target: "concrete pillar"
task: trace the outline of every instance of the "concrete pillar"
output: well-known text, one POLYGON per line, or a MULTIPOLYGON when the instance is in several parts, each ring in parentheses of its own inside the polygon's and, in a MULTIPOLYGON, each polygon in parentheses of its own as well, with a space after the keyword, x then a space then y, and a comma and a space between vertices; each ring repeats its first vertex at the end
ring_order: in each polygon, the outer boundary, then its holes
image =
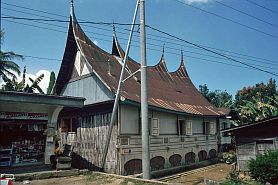
POLYGON ((57 106, 53 111, 49 112, 48 118, 47 129, 46 143, 45 148, 45 164, 50 164, 50 156, 53 155, 54 155, 54 147, 55 149, 54 136, 56 135, 57 123, 58 118, 60 111, 64 108, 61 106, 57 106))

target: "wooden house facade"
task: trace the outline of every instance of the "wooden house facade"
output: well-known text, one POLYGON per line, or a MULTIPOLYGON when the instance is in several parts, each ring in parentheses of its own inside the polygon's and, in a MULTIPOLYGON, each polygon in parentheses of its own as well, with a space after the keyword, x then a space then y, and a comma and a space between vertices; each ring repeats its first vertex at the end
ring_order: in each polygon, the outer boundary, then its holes
MULTIPOLYGON (((64 109, 60 115, 60 127, 62 142, 74 144, 78 165, 87 168, 96 168, 100 167, 108 131, 108 127, 114 102, 114 98, 122 66, 122 60, 125 54, 118 41, 115 32, 113 36, 112 52, 108 53, 97 46, 86 36, 76 19, 72 7, 68 32, 68 36, 64 55, 56 83, 54 93, 58 95, 85 97, 85 107, 77 109, 64 109)), ((151 164, 151 170, 157 170, 179 166, 183 166, 195 164, 213 159, 217 157, 219 141, 218 142, 220 118, 226 115, 219 109, 210 104, 198 91, 194 86, 189 77, 182 56, 180 66, 175 72, 168 72, 163 52, 158 65, 147 67, 148 83, 148 92, 151 164)), ((114 124, 105 167, 105 171, 124 175, 140 172, 142 167, 140 97, 140 72, 125 80, 121 93, 120 103, 117 113, 117 119, 114 124)), ((129 58, 124 76, 128 77, 140 68, 140 64, 129 58)))
POLYGON ((237 171, 248 171, 247 163, 251 158, 255 159, 257 154, 262 154, 269 150, 278 150, 278 116, 244 125, 239 126, 223 130, 222 132, 227 135, 234 136, 236 144, 237 166, 237 171))

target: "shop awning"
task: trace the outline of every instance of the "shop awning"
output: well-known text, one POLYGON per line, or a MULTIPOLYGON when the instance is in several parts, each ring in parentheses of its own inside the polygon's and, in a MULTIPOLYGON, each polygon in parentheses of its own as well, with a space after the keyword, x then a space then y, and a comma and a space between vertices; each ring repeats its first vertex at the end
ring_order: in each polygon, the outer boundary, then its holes
POLYGON ((0 109, 5 107, 5 102, 10 103, 29 103, 34 104, 51 105, 55 106, 72 107, 83 107, 84 105, 85 98, 77 97, 61 96, 32 93, 17 92, 7 91, 1 91, 0 89, 0 109))

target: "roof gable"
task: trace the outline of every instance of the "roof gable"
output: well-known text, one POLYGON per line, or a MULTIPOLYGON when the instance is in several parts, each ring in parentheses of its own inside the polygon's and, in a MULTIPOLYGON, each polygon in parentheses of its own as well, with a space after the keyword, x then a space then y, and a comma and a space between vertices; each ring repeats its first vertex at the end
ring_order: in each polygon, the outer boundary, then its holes
MULTIPOLYGON (((167 68, 164 56, 164 49, 158 65, 147 67, 148 83, 148 101, 149 105, 180 112, 183 112, 191 114, 217 116, 221 114, 216 107, 212 105, 200 94, 191 81, 184 66, 183 58, 182 56, 181 64, 177 71, 170 73, 167 68)), ((90 68, 88 70, 94 73, 109 90, 115 93, 118 85, 118 80, 120 76, 122 65, 121 61, 124 57, 125 53, 121 47, 114 31, 113 39, 112 55, 103 50, 93 43, 85 34, 76 20, 74 14, 72 14, 69 28, 69 32, 64 56, 57 81, 58 82, 57 87, 59 87, 56 92, 59 94, 64 82, 70 78, 70 74, 63 74, 72 70, 72 66, 74 65, 75 55, 68 57, 71 52, 79 50, 81 55, 83 56, 90 68), (72 46, 73 50, 69 50, 72 46)), ((141 80, 140 73, 136 73, 133 77, 125 81, 121 90, 121 96, 129 100, 140 102, 140 94, 141 80)), ((140 69, 140 64, 128 57, 127 65, 124 76, 124 79, 140 69)))

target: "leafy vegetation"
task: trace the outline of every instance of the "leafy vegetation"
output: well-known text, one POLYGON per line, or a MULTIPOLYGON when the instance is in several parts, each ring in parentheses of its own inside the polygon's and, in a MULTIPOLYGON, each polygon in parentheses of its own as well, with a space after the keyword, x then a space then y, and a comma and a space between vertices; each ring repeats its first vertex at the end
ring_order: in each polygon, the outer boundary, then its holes
POLYGON ((52 90, 53 90, 54 86, 56 80, 55 73, 52 71, 50 75, 50 78, 47 90, 47 94, 51 94, 52 90))
POLYGON ((276 84, 275 80, 271 79, 270 79, 268 83, 264 84, 263 82, 259 83, 254 86, 246 87, 238 91, 235 97, 235 104, 236 110, 240 113, 242 120, 243 123, 251 122, 278 115, 278 93, 276 89, 276 84))
POLYGON ((240 115, 241 119, 239 124, 252 122, 260 120, 278 115, 278 93, 276 89, 276 81, 271 78, 267 84, 265 84, 262 82, 255 85, 254 86, 244 87, 236 93, 234 102, 231 95, 225 91, 216 90, 211 92, 206 85, 200 85, 199 90, 204 97, 211 103, 217 107, 225 107, 233 109, 237 111, 240 115))
POLYGON ((226 163, 229 164, 236 162, 236 155, 235 151, 231 150, 228 152, 224 152, 222 158, 220 159, 221 161, 226 163))
POLYGON ((239 177, 239 173, 234 171, 233 171, 231 172, 230 172, 228 176, 225 178, 228 179, 224 182, 220 184, 222 185, 240 185, 245 184, 239 177))
MULTIPOLYGON (((0 76, 4 81, 10 78, 13 80, 11 81, 15 81, 17 77, 17 75, 20 75, 20 67, 13 61, 16 60, 23 60, 23 56, 15 53, 11 51, 7 52, 3 52, 1 49, 0 54, 0 76)), ((0 33, 1 45, 2 45, 4 37, 4 33, 1 29, 0 33)))
POLYGON ((44 78, 44 74, 39 75, 36 79, 32 79, 30 76, 29 79, 31 83, 30 85, 26 84, 26 67, 25 65, 23 72, 22 80, 19 82, 14 78, 10 79, 5 77, 3 78, 5 83, 3 84, 2 89, 2 90, 9 91, 16 91, 21 92, 34 93, 36 89, 37 90, 42 94, 45 94, 39 85, 39 84, 42 80, 44 78))
POLYGON ((232 108, 233 106, 233 102, 232 95, 230 94, 225 90, 226 91, 217 90, 213 91, 209 91, 209 90, 206 84, 204 85, 199 85, 199 90, 202 95, 211 103, 217 107, 221 107, 232 108))
POLYGON ((274 184, 278 184, 278 151, 269 151, 266 153, 257 155, 256 158, 257 159, 251 159, 248 165, 248 167, 250 171, 250 176, 259 182, 263 183, 267 182, 274 185, 274 184))

